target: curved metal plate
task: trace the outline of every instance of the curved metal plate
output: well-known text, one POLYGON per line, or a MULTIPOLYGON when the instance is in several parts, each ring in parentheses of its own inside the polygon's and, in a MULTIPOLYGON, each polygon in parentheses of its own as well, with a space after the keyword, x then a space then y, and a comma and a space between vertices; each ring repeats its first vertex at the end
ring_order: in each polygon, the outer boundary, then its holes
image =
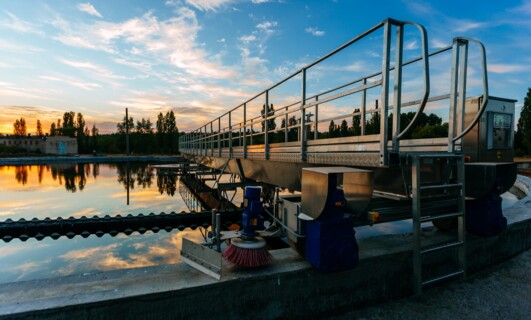
POLYGON ((316 168, 304 168, 302 171, 302 183, 301 208, 303 213, 315 219, 319 217, 324 211, 328 196, 329 190, 333 190, 337 188, 343 189, 347 204, 345 210, 351 213, 359 213, 365 210, 372 197, 374 180, 372 171, 347 167, 318 167, 316 168))

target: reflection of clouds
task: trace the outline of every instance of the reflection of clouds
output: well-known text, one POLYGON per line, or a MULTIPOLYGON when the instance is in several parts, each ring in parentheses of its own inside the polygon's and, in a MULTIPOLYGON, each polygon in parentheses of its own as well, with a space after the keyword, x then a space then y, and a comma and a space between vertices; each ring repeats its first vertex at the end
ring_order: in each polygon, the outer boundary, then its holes
POLYGON ((16 279, 16 281, 20 280, 22 278, 27 274, 38 268, 38 263, 34 262, 29 262, 22 264, 13 268, 12 271, 20 272, 19 276, 16 279))
POLYGON ((131 236, 120 239, 118 236, 114 238, 115 243, 108 245, 89 248, 72 250, 60 256, 61 259, 65 260, 65 265, 56 271, 61 275, 67 275, 76 272, 81 272, 97 270, 104 271, 120 269, 141 267, 164 264, 172 264, 180 261, 180 251, 183 236, 200 243, 204 240, 199 231, 184 230, 186 231, 173 233, 166 235, 157 235, 148 232, 144 235, 131 236), (135 242, 140 240, 140 236, 144 242, 148 238, 149 244, 142 242, 135 242))
MULTIPOLYGON (((115 238, 108 235, 101 238, 96 237, 52 240, 48 238, 40 242, 31 242, 12 241, 0 249, 0 263, 3 273, 0 277, 0 282, 10 282, 15 280, 26 280, 87 272, 173 263, 180 261, 179 252, 183 235, 191 238, 198 242, 204 241, 198 231, 185 230, 183 233, 176 230, 170 233, 162 232, 155 234, 149 231, 142 235, 136 232, 129 236, 118 234, 115 238), (24 265, 25 273, 15 268, 24 265), (34 261, 37 265, 24 264, 34 261)), ((0 221, 10 218, 16 220, 23 218, 29 220, 34 217, 41 219, 48 217, 54 218, 58 217, 104 215, 122 215, 155 212, 188 211, 179 196, 171 197, 165 194, 161 195, 155 183, 148 188, 136 188, 131 190, 130 196, 131 204, 125 207, 126 189, 116 182, 116 164, 100 164, 97 179, 92 174, 95 167, 91 164, 84 193, 65 193, 65 188, 53 180, 51 166, 42 167, 42 184, 39 184, 38 167, 28 166, 28 178, 25 186, 16 183, 14 166, 0 166, 0 181, 7 183, 0 184, 0 196, 4 201, 0 201, 0 221), (112 195, 121 195, 114 199, 112 195)))
POLYGON ((101 247, 97 247, 88 249, 84 249, 74 250, 68 252, 60 257, 66 260, 74 260, 85 259, 94 256, 98 254, 102 251, 107 251, 115 249, 118 245, 119 244, 112 244, 110 245, 101 247))
POLYGON ((12 243, 11 242, 10 245, 4 245, 0 251, 0 259, 10 256, 14 255, 18 255, 26 251, 31 251, 49 248, 50 246, 49 244, 41 243, 33 243, 29 246, 28 243, 21 242, 17 243, 12 243))
POLYGON ((90 216, 97 215, 101 213, 102 212, 94 208, 84 208, 80 210, 71 214, 71 216, 75 217, 88 216, 86 217, 90 216))

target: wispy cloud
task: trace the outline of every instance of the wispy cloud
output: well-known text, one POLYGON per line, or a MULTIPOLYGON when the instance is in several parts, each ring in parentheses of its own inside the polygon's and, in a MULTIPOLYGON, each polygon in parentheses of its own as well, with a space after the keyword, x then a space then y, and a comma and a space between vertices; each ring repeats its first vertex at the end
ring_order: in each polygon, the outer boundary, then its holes
POLYGON ((122 83, 116 80, 125 80, 130 78, 115 74, 111 71, 101 66, 89 61, 78 61, 65 59, 61 58, 57 58, 57 60, 64 64, 77 69, 88 72, 92 77, 94 79, 103 82, 107 83, 114 86, 122 86, 122 83))
POLYGON ((79 10, 88 14, 94 16, 101 18, 103 18, 103 17, 96 9, 91 3, 79 3, 77 7, 79 10))
POLYGON ((453 29, 457 32, 468 32, 472 30, 479 29, 487 26, 488 24, 489 23, 475 21, 466 19, 450 19, 451 27, 453 24, 453 29))
POLYGON ((256 36, 254 35, 244 35, 239 38, 240 41, 245 42, 249 42, 254 41, 256 40, 256 36))
POLYGON ((513 8, 508 9, 507 11, 514 14, 520 14, 531 15, 531 1, 529 0, 524 0, 521 5, 518 6, 513 8))
MULTIPOLYGON (((184 0, 187 4, 199 10, 204 11, 214 11, 221 7, 230 3, 234 1, 232 0, 184 0)), ((175 6, 179 5, 179 1, 166 1, 166 5, 170 5, 175 6)))
POLYGON ((323 31, 313 27, 309 27, 305 29, 306 32, 318 37, 323 36, 325 35, 325 31, 323 31))
POLYGON ((61 77, 49 76, 44 75, 39 77, 41 79, 49 81, 59 82, 85 90, 91 91, 95 89, 96 88, 101 88, 101 85, 100 85, 96 83, 84 82, 75 79, 75 78, 71 77, 59 78, 61 77))
POLYGON ((488 67, 488 71, 490 72, 503 74, 504 73, 511 73, 526 72, 530 70, 531 69, 528 65, 510 64, 489 64, 488 67))
POLYGON ((275 32, 275 31, 276 30, 272 29, 278 25, 278 22, 274 21, 264 21, 264 22, 257 24, 256 27, 261 30, 268 34, 275 32))
MULTIPOLYGON (((40 90, 36 88, 21 88, 15 84, 7 83, 0 83, 0 96, 5 97, 12 97, 25 98, 39 100, 51 100, 52 98, 44 90, 40 90)), ((2 110, 3 113, 6 110, 2 110)))
POLYGON ((403 1, 410 11, 416 14, 425 16, 427 15, 431 15, 437 12, 436 11, 436 10, 427 3, 423 1, 422 2, 418 1, 403 1))
POLYGON ((410 41, 409 41, 404 45, 404 49, 407 50, 413 50, 418 48, 419 47, 418 44, 417 40, 412 40, 410 41))
MULTIPOLYGON (((203 45, 197 42, 197 33, 201 28, 198 22, 194 11, 185 7, 176 8, 174 17, 162 21, 151 12, 147 12, 143 16, 132 18, 123 22, 114 22, 98 21, 92 24, 71 25, 58 23, 56 24, 62 32, 54 38, 66 45, 96 50, 118 55, 127 56, 131 54, 152 61, 172 65, 191 75, 201 78, 228 79, 234 77, 235 73, 232 68, 223 64, 218 55, 213 55, 206 51, 203 45)), ((61 21, 59 18, 52 21, 61 21)), ((120 60, 123 65, 124 60, 120 60)))
POLYGON ((37 25, 31 23, 23 20, 17 17, 17 16, 6 10, 3 11, 8 17, 9 19, 0 21, 0 26, 11 29, 18 32, 23 33, 29 33, 42 34, 42 31, 39 30, 37 25))

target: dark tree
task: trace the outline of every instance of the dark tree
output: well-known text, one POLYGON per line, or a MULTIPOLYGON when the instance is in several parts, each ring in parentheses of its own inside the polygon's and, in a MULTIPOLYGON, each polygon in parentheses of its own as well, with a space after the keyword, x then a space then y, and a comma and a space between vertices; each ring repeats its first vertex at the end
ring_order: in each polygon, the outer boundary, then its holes
POLYGON ((25 136, 27 133, 26 121, 25 120, 22 116, 20 119, 16 119, 15 123, 13 125, 14 129, 13 131, 15 136, 25 136))
MULTIPOLYGON (((352 119, 352 132, 354 136, 358 136, 361 135, 361 115, 354 115, 352 119)), ((356 109, 355 108, 354 113, 359 113, 360 111, 360 109, 356 109)))
POLYGON ((56 124, 53 122, 52 121, 50 128, 50 133, 49 131, 50 136, 55 136, 56 134, 57 129, 56 128, 56 124))
POLYGON ((41 120, 37 120, 36 127, 36 132, 39 137, 42 137, 44 134, 42 129, 42 125, 40 121, 41 120))
POLYGON ((528 88, 527 94, 524 99, 524 103, 522 107, 521 113, 517 125, 517 131, 515 137, 515 146, 518 154, 531 154, 531 88, 528 88))

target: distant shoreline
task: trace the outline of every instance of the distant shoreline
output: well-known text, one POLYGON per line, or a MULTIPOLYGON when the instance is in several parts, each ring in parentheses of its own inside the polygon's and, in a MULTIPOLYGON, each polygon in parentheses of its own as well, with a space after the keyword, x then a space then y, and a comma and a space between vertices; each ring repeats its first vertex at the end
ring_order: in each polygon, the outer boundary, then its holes
POLYGON ((114 163, 131 161, 129 162, 155 162, 159 163, 164 162, 176 162, 183 158, 178 155, 156 155, 136 156, 116 155, 102 156, 80 155, 78 156, 51 156, 4 158, 0 158, 0 166, 9 165, 28 165, 37 164, 60 163, 68 162, 73 163, 114 163))

